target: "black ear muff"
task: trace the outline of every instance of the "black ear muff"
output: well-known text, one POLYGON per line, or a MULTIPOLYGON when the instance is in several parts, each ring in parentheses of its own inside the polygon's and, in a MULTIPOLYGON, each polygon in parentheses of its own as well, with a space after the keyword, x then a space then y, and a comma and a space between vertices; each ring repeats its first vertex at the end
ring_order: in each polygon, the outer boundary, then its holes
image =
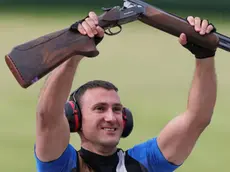
POLYGON ((81 127, 81 113, 78 105, 72 101, 68 101, 67 103, 66 101, 65 108, 65 114, 67 118, 69 124, 70 130, 70 132, 77 132, 81 127))
POLYGON ((123 113, 124 129, 122 135, 123 139, 124 138, 126 137, 129 136, 133 129, 133 118, 132 114, 130 110, 126 108, 123 108, 123 113))

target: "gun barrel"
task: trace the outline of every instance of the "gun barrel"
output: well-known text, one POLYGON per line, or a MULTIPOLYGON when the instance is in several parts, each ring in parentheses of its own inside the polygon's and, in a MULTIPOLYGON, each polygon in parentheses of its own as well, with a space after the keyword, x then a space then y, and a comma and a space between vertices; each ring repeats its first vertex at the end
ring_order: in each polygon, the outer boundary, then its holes
POLYGON ((222 49, 230 52, 230 37, 224 35, 219 33, 215 33, 215 34, 219 39, 219 43, 218 47, 222 49))

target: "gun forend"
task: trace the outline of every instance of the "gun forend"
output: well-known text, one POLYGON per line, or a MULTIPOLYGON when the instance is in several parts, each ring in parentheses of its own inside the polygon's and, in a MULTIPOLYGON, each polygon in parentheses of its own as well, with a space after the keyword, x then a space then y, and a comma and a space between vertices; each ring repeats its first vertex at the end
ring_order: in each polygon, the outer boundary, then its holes
POLYGON ((179 37, 181 33, 185 33, 187 35, 187 39, 191 42, 206 48, 210 49, 214 49, 218 47, 219 45, 219 37, 215 34, 213 33, 206 35, 203 36, 196 32, 192 26, 188 24, 188 22, 184 19, 180 17, 173 14, 168 13, 145 2, 140 0, 125 0, 126 3, 129 2, 128 5, 131 6, 141 6, 145 9, 144 12, 139 18, 140 21, 153 27, 170 34, 179 37))

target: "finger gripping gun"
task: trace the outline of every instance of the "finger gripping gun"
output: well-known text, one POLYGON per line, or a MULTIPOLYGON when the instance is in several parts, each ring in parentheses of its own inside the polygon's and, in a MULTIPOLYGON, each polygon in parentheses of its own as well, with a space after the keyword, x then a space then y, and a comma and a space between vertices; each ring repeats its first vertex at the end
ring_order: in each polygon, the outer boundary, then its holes
MULTIPOLYGON (((71 25, 70 27, 42 36, 38 38, 17 46, 13 48, 11 52, 5 56, 5 61, 15 78, 22 87, 26 88, 33 84, 57 67, 65 61, 73 56, 80 55, 92 58, 98 56, 99 52, 96 47, 94 39, 84 35, 82 35, 71 25)), ((230 52, 230 38, 226 36, 216 32, 203 36, 197 33, 192 26, 188 24, 186 20, 173 14, 168 13, 145 2, 140 0, 124 0, 123 7, 117 6, 110 8, 102 8, 104 12, 103 14, 99 16, 99 25, 104 29, 106 34, 110 36, 118 34, 122 31, 122 25, 138 20, 152 27, 177 37, 182 33, 186 34, 189 41, 198 45, 211 49, 217 48, 217 47, 230 52), (111 28, 117 27, 119 28, 119 32, 112 32, 111 28)))

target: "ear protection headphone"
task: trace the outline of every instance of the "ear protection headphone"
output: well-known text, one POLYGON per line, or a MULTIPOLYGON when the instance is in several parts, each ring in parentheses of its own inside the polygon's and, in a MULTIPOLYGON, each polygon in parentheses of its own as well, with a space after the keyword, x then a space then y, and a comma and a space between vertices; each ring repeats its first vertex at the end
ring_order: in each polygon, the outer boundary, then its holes
MULTIPOLYGON (((77 132, 81 129, 82 125, 82 116, 80 108, 75 98, 75 94, 76 94, 78 90, 76 90, 69 96, 73 99, 72 100, 65 103, 65 108, 64 108, 67 119, 69 124, 70 130, 70 132, 77 132)), ((131 111, 127 108, 124 107, 122 111, 123 121, 123 130, 122 137, 124 138, 128 136, 129 136, 133 129, 133 117, 131 111)))

